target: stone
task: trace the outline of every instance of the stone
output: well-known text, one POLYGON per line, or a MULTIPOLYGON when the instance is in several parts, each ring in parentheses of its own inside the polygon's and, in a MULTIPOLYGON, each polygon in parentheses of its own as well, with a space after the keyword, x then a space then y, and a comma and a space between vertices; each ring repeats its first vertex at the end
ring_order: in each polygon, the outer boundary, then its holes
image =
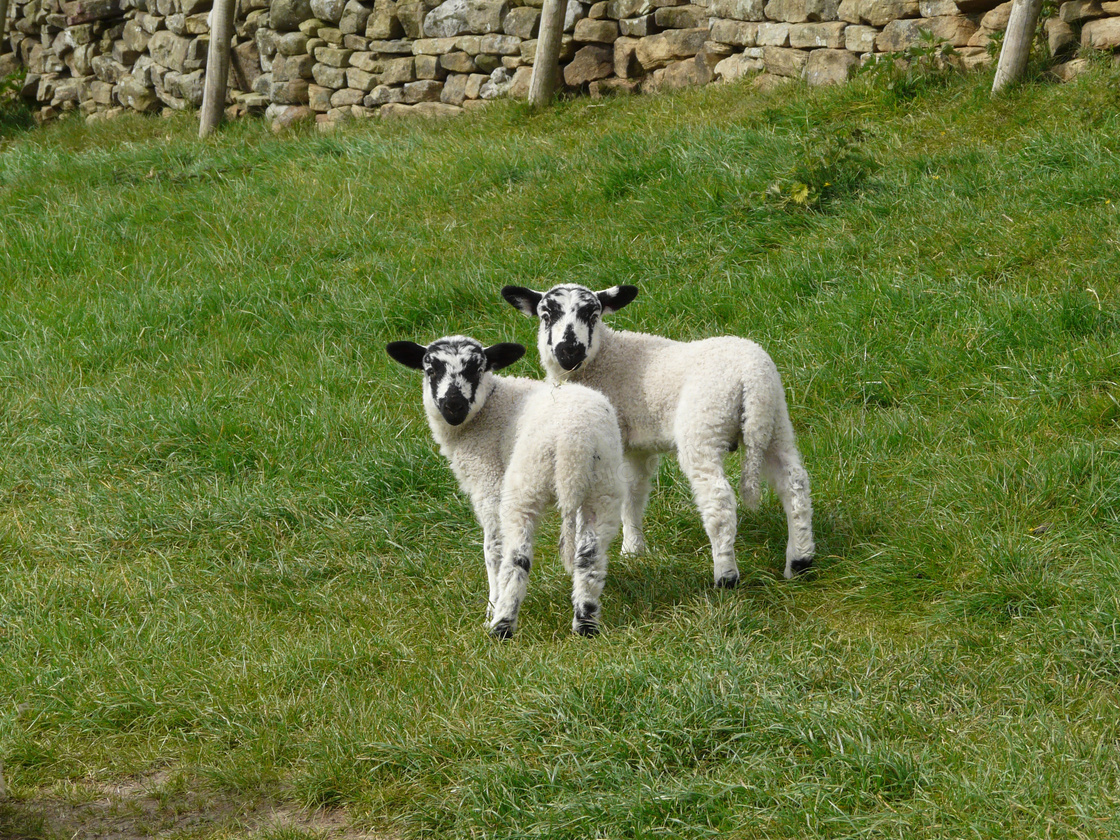
POLYGON ((321 86, 336 89, 340 89, 346 86, 346 69, 319 63, 313 65, 312 75, 315 83, 321 86))
POLYGON ((980 29, 989 32, 1005 31, 1009 22, 1010 14, 1013 3, 1009 1, 1001 4, 990 10, 982 16, 979 23, 980 29))
POLYGON ((367 72, 357 68, 352 67, 346 70, 346 83, 347 87, 368 93, 381 82, 379 75, 367 72))
POLYGON ((639 38, 654 34, 658 31, 653 15, 646 15, 641 17, 629 19, 623 19, 619 21, 620 32, 622 36, 639 38))
POLYGON ((351 35, 364 34, 368 24, 368 20, 372 12, 371 8, 358 0, 348 0, 344 7, 343 12, 338 24, 339 30, 345 35, 351 35))
POLYGON ((324 26, 318 30, 317 37, 327 42, 328 45, 335 47, 341 47, 344 37, 340 29, 333 27, 328 27, 324 26))
POLYGON ((456 51, 439 57, 440 64, 446 70, 451 73, 464 74, 468 74, 475 71, 476 66, 474 60, 470 54, 462 51, 456 51))
POLYGON ((507 34, 524 40, 537 37, 541 15, 541 11, 530 7, 518 7, 510 10, 503 22, 503 31, 507 34))
POLYGON ((302 79, 294 79, 287 81, 273 81, 269 94, 273 104, 292 105, 306 104, 308 100, 309 81, 302 79))
POLYGON ((310 55, 284 56, 279 55, 274 58, 271 70, 274 80, 283 81, 299 78, 308 79, 312 78, 315 61, 310 55))
POLYGON ((742 47, 754 47, 757 43, 759 27, 757 23, 732 20, 713 20, 710 30, 711 39, 718 42, 742 47))
POLYGON ((607 10, 608 4, 607 0, 599 0, 596 2, 592 3, 587 16, 592 19, 598 20, 607 18, 607 10))
POLYGON ((457 38, 452 37, 450 38, 433 38, 419 39, 414 41, 412 51, 414 55, 442 55, 450 52, 456 49, 458 42, 457 38))
POLYGON ((326 23, 333 24, 337 24, 340 20, 346 4, 346 0, 309 0, 311 11, 314 17, 326 23))
POLYGON ((315 119, 315 113, 305 105, 279 105, 274 103, 267 107, 265 113, 265 119, 270 125, 272 132, 279 133, 301 122, 308 122, 315 119))
POLYGON ((110 57, 102 56, 98 56, 91 59, 91 68, 96 78, 101 81, 110 84, 115 84, 123 79, 129 73, 128 69, 110 57))
POLYGON ((159 109, 159 102, 153 90, 130 77, 126 77, 115 87, 115 95, 118 101, 126 107, 141 113, 149 113, 159 109))
POLYGON ((480 98, 490 100, 504 97, 512 86, 513 78, 513 71, 503 67, 499 67, 492 72, 486 82, 482 84, 479 94, 480 98))
POLYGON ((578 50, 573 59, 563 70, 563 78, 566 85, 570 87, 579 88, 592 81, 604 78, 614 73, 614 52, 613 47, 594 45, 588 45, 578 50))
POLYGON ((397 15, 397 0, 375 0, 372 12, 367 20, 366 37, 376 40, 391 40, 401 38, 404 33, 403 27, 397 15))
POLYGON ((671 63, 655 73, 648 83, 643 83, 643 90, 659 91, 664 90, 676 90, 708 84, 714 79, 714 65, 709 56, 702 52, 691 58, 671 63))
POLYGON ((124 12, 118 0, 73 0, 61 4, 61 10, 65 17, 66 26, 71 26, 109 18, 122 17, 124 12))
POLYGON ((314 17, 311 9, 310 0, 271 0, 269 10, 270 26, 277 31, 291 31, 299 29, 301 23, 314 17))
POLYGON ((466 99, 466 90, 469 78, 468 74, 456 73, 450 75, 445 79, 443 89, 440 95, 440 101, 446 104, 460 106, 466 99))
POLYGON ((130 20, 126 22, 122 35, 122 39, 126 47, 130 50, 141 53, 147 50, 152 35, 145 30, 134 20, 130 20))
POLYGON ((1078 44, 1078 38, 1071 25, 1057 18, 1051 18, 1046 21, 1045 26, 1049 49, 1052 56, 1062 56, 1074 50, 1078 44))
POLYGON ((406 39, 398 39, 390 41, 370 41, 370 52, 383 56, 388 55, 413 55, 413 41, 406 39))
POLYGON ((1120 17, 1098 19, 1086 23, 1082 29, 1081 44, 1085 47, 1101 50, 1114 50, 1120 47, 1120 17))
POLYGON ((416 76, 418 80, 441 80, 446 76, 447 70, 441 67, 438 56, 426 55, 416 56, 414 63, 416 76))
POLYGON ((899 20, 891 21, 876 39, 876 49, 880 52, 894 52, 903 51, 913 46, 920 46, 926 42, 923 33, 929 32, 935 42, 947 42, 955 47, 965 46, 977 31, 977 26, 970 18, 960 16, 934 18, 899 20))
POLYGON ((350 66, 350 58, 353 51, 327 46, 329 47, 321 47, 315 50, 315 60, 320 63, 337 68, 344 68, 350 66))
POLYGON ((295 56, 308 54, 308 36, 299 31, 285 33, 275 40, 275 51, 282 56, 295 56))
POLYGON ((403 99, 403 90, 399 87, 391 87, 387 85, 379 85, 370 92, 363 101, 363 105, 368 108, 376 108, 388 104, 401 102, 403 99))
POLYGON ((1072 24, 1102 17, 1104 13, 1099 0, 1067 0, 1059 6, 1059 16, 1062 21, 1072 24))
POLYGON ((607 17, 617 20, 648 15, 655 11, 651 0, 610 0, 607 7, 607 17))
POLYGON ((176 35, 166 30, 161 30, 153 35, 149 43, 148 50, 150 57, 158 64, 179 72, 190 72, 205 66, 207 42, 200 39, 191 39, 176 35))
POLYGON ((764 68, 763 60, 750 58, 741 53, 728 57, 720 61, 714 68, 715 80, 727 82, 734 81, 754 73, 761 72, 764 68))
POLYGON ((589 18, 585 18, 576 23, 573 35, 576 42, 609 44, 614 42, 620 35, 619 27, 616 21, 608 20, 596 20, 589 18))
POLYGON ((648 70, 664 66, 673 61, 693 56, 701 50, 708 36, 707 28, 702 29, 674 30, 654 35, 641 39, 636 47, 636 56, 642 67, 648 70))
POLYGON ((365 91, 349 88, 343 88, 332 93, 330 100, 331 108, 348 108, 354 105, 358 105, 362 103, 366 95, 365 91))
POLYGON ((804 23, 791 25, 789 35, 789 43, 791 47, 812 49, 816 48, 843 49, 845 44, 844 32, 848 25, 840 20, 826 23, 804 23))
POLYGON ((845 44, 845 49, 855 53, 861 54, 873 52, 875 48, 875 39, 880 31, 874 27, 863 25, 850 25, 844 30, 845 44))
POLYGON ((592 81, 589 85, 589 93, 592 99, 596 100, 615 96, 635 94, 639 92, 639 82, 614 78, 592 81))
MULTIPOLYGON (((97 80, 90 82, 90 98, 99 105, 108 106, 112 104, 113 85, 97 80)), ((0 70, 5 69, 0 65, 0 70)))
POLYGON ((708 10, 711 16, 718 18, 759 22, 766 18, 765 8, 766 4, 765 0, 710 0, 708 10))
POLYGON ((689 29, 708 26, 710 17, 708 10, 700 6, 691 5, 658 8, 653 15, 656 25, 662 29, 689 29))
POLYGON ((804 70, 803 77, 810 86, 818 86, 846 82, 860 65, 860 60, 858 56, 844 49, 818 49, 810 52, 804 70))
POLYGON ((789 44, 789 38, 790 24, 786 23, 779 23, 765 22, 758 25, 757 46, 764 46, 787 47, 789 44))
POLYGON ((621 79, 631 79, 643 74, 643 70, 636 57, 636 51, 638 39, 626 37, 621 37, 613 43, 613 53, 614 75, 621 79))
POLYGON ((801 50, 770 46, 766 46, 763 52, 763 60, 767 73, 774 75, 795 78, 801 78, 810 53, 801 50))
POLYGON ((262 71, 259 53, 255 42, 251 40, 238 44, 232 48, 230 56, 230 70, 235 88, 242 91, 251 91, 256 81, 260 76, 262 71))
POLYGON ((565 7, 564 32, 573 32, 576 24, 586 16, 586 10, 583 4, 574 0, 569 0, 565 7))
POLYGON ((837 19, 839 0, 769 0, 765 8, 766 17, 771 20, 798 23, 812 21, 829 21, 837 19))
POLYGON ((955 0, 919 0, 919 12, 922 17, 935 17, 962 14, 955 0))
POLYGON ((482 34, 501 32, 503 19, 510 9, 506 0, 446 0, 427 14, 423 21, 423 32, 429 37, 448 37, 467 33, 482 34))
POLYGON ((1081 58, 1057 65, 1051 71, 1053 75, 1063 82, 1070 82, 1091 69, 1091 62, 1087 59, 1081 58))
POLYGON ((478 52, 482 54, 508 56, 520 55, 521 49, 521 39, 509 35, 498 33, 494 33, 482 36, 478 52))
POLYGON ((865 23, 873 26, 882 27, 894 20, 920 17, 919 0, 844 0, 841 4, 844 8, 843 14, 838 6, 837 16, 852 23, 865 23))
POLYGON ((382 84, 391 85, 416 81, 414 58, 410 58, 393 59, 386 62, 381 77, 382 84))
POLYGON ((527 100, 530 87, 532 72, 532 68, 524 66, 515 69, 514 73, 507 96, 513 99, 523 100, 527 100))
POLYGON ((385 60, 380 58, 371 52, 354 52, 350 58, 350 63, 351 67, 359 69, 369 73, 375 74, 383 72, 385 64, 385 60))
POLYGON ((315 112, 323 113, 329 110, 331 106, 331 95, 335 92, 330 88, 322 87, 318 85, 309 85, 308 92, 308 106, 315 112))

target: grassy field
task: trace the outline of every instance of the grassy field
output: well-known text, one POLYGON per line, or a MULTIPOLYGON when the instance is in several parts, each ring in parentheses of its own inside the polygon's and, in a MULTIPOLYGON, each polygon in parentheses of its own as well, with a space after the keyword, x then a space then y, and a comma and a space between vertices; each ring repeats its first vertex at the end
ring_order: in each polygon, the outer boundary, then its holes
MULTIPOLYGON (((0 750, 11 795, 0 807, 0 837, 143 836, 285 840, 347 836, 450 838, 1116 838, 1120 833, 1120 72, 1104 65, 1066 87, 1039 78, 993 103, 987 78, 864 79, 842 89, 755 94, 740 85, 613 102, 572 101, 540 116, 514 105, 453 122, 365 123, 335 134, 276 135, 245 121, 202 143, 190 117, 10 130, 0 138, 0 750), (647 519, 652 552, 639 560, 612 556, 600 639, 571 637, 568 592, 549 520, 515 641, 500 645, 485 635, 481 534, 424 424, 417 379, 385 356, 385 342, 455 333, 534 344, 534 327, 499 299, 502 284, 547 285, 637 283, 642 293, 613 323, 684 338, 736 332, 763 343, 780 367, 814 493, 819 561, 811 576, 782 581, 785 522, 775 497, 740 518, 738 590, 713 590, 707 541, 676 464, 664 462, 647 519)), ((534 350, 510 372, 540 375, 534 350)))

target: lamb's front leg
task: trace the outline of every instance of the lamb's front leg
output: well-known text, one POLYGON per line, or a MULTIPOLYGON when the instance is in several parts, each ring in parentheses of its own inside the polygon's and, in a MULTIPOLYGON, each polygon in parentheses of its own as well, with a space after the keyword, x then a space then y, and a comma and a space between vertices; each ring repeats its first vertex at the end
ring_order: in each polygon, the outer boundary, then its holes
POLYGON ((642 525, 645 510, 650 496, 652 477, 656 473, 659 463, 659 458, 657 454, 642 450, 632 450, 625 453, 624 470, 625 493, 622 510, 622 521, 623 539, 621 552, 626 555, 641 555, 647 550, 642 525))
POLYGON ((495 523, 493 529, 484 529, 484 556, 486 565, 488 582, 487 622, 493 617, 499 593, 498 581, 502 555, 502 546, 499 526, 495 523))

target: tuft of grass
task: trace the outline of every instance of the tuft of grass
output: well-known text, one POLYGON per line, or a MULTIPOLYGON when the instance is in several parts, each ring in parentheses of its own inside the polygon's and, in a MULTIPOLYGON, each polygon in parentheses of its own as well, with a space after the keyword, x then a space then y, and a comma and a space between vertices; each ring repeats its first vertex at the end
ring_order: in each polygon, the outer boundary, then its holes
MULTIPOLYGON (((995 101, 982 76, 870 74, 843 88, 757 94, 734 84, 654 98, 564 102, 542 114, 511 104, 457 122, 367 122, 324 137, 307 130, 281 137, 245 120, 200 143, 189 115, 86 126, 77 121, 6 135, 0 148, 0 696, 0 757, 14 797, 0 809, 0 834, 76 836, 94 831, 81 808, 45 811, 57 792, 172 769, 160 807, 184 810, 192 789, 237 802, 277 798, 289 808, 337 809, 364 828, 401 837, 1114 837, 1120 829, 1116 683, 1120 632, 1120 494, 1117 205, 1120 200, 1120 85, 1111 67, 1058 87, 1037 76, 995 101), (785 521, 776 497, 739 519, 740 588, 711 590, 708 544, 681 471, 666 457, 648 511, 649 556, 611 559, 601 639, 571 638, 569 584, 555 559, 556 522, 546 522, 517 639, 502 646, 486 637, 481 533, 427 432, 416 380, 387 359, 385 342, 460 333, 533 345, 534 328, 499 299, 502 284, 547 285, 638 283, 642 293, 613 323, 687 339, 728 332, 756 339, 776 358, 813 485, 818 561, 810 576, 782 581, 785 521)), ((338 836, 338 826, 297 823, 259 828, 259 837, 338 836)), ((237 829, 205 824, 193 836, 220 838, 237 829)), ((541 374, 532 352, 516 373, 541 374)))

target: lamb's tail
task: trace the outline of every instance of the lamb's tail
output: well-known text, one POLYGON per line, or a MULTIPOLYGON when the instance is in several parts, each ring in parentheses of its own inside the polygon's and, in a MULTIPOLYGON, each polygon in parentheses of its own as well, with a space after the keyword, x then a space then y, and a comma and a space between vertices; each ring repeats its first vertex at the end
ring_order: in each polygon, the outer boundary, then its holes
POLYGON ((744 389, 741 415, 742 455, 739 491, 743 506, 756 511, 760 503, 764 456, 774 443, 777 415, 785 409, 785 402, 779 379, 776 389, 772 386, 769 393, 756 387, 744 389))

